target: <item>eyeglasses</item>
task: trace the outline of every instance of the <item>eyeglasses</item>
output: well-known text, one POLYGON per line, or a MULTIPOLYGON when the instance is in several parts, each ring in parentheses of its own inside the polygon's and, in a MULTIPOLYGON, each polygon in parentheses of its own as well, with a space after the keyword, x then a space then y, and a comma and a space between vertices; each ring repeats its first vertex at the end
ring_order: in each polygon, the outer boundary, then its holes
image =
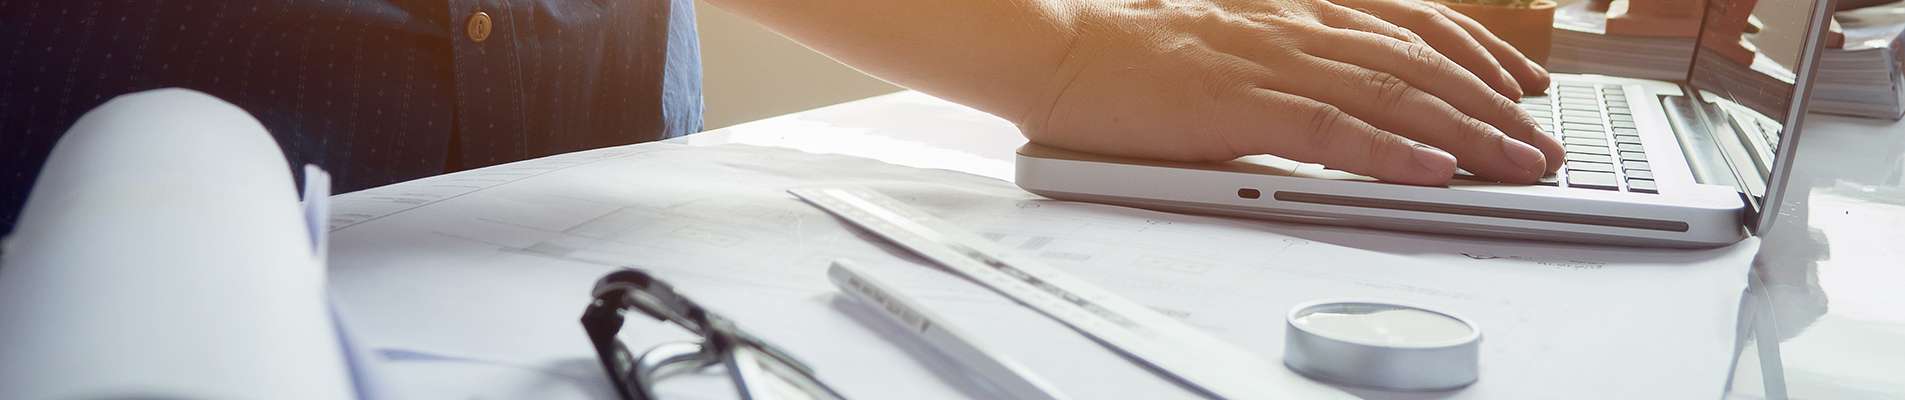
POLYGON ((782 350, 740 330, 728 319, 705 309, 691 300, 677 294, 670 285, 639 269, 628 268, 605 275, 594 286, 593 299, 583 314, 581 321, 609 378, 624 400, 655 400, 654 382, 719 364, 724 366, 742 399, 751 400, 804 399, 839 400, 844 398, 815 377, 812 369, 782 350), (636 358, 616 336, 623 326, 625 314, 630 307, 656 319, 670 322, 700 336, 701 340, 658 344, 636 358))

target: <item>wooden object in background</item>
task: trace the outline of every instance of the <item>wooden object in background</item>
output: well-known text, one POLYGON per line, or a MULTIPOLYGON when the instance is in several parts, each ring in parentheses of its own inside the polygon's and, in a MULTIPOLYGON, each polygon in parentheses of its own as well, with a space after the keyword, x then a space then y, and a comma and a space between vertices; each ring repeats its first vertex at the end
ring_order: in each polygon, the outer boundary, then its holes
POLYGON ((1552 47, 1554 12, 1557 4, 1549 0, 1535 0, 1523 6, 1477 4, 1453 1, 1438 1, 1450 8, 1475 20, 1494 34, 1510 44, 1530 59, 1541 65, 1546 65, 1552 47))
POLYGON ((1743 35, 1747 32, 1752 13, 1759 0, 1706 0, 1709 8, 1706 21, 1706 27, 1700 39, 1701 47, 1741 65, 1751 65, 1755 56, 1755 50, 1744 41, 1743 35))
POLYGON ((1606 34, 1620 36, 1673 37, 1695 37, 1699 33, 1702 11, 1706 4, 1706 0, 1629 0, 1614 2, 1607 11, 1606 34))

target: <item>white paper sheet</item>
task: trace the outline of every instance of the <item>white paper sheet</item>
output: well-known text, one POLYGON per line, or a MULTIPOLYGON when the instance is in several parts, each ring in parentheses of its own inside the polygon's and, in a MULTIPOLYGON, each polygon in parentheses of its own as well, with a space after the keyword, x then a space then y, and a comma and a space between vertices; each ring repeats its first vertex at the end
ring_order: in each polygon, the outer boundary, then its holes
MULTIPOLYGON (((904 288, 989 346, 1013 356, 1077 398, 1185 398, 1194 396, 1060 325, 854 230, 782 192, 789 187, 850 184, 874 188, 1275 360, 1281 357, 1283 314, 1297 302, 1332 297, 1372 297, 1429 306, 1470 317, 1484 329, 1480 382, 1452 392, 1409 394, 1356 390, 1361 396, 1385 398, 1712 398, 1721 395, 1732 354, 1734 326, 1744 275, 1757 241, 1700 251, 1615 248, 1400 234, 1356 229, 1201 217, 1042 199, 997 180, 947 171, 906 168, 863 159, 745 146, 694 147, 657 143, 562 155, 346 194, 335 199, 331 258, 333 295, 355 313, 343 316, 363 343, 381 350, 385 385, 411 390, 597 397, 603 384, 578 319, 594 279, 620 265, 643 266, 757 334, 794 352, 851 398, 955 398, 981 396, 937 375, 926 350, 843 303, 826 281, 825 269, 832 258, 851 258, 882 279, 904 288)), ((731 396, 717 377, 691 377, 662 391, 690 398, 731 396)), ((636 318, 623 336, 636 349, 683 334, 636 318)))
POLYGON ((10 241, 0 282, 0 399, 92 398, 240 398, 337 399, 355 397, 325 299, 325 273, 316 256, 282 152, 262 126, 234 106, 202 94, 173 89, 123 96, 82 117, 52 152, 10 241))

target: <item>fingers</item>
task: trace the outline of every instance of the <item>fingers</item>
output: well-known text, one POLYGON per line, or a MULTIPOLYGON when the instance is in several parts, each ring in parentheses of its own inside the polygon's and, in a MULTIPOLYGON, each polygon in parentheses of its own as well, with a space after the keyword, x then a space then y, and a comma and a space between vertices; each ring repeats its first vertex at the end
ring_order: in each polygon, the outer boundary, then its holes
POLYGON ((1249 154, 1274 154, 1297 161, 1323 164, 1330 167, 1391 182, 1422 185, 1443 185, 1450 179, 1456 167, 1456 159, 1449 154, 1378 129, 1328 104, 1300 96, 1260 89, 1251 91, 1244 101, 1226 103, 1228 109, 1223 119, 1237 124, 1226 129, 1229 140, 1239 151, 1249 154))
POLYGON ((1342 29, 1353 29, 1382 35, 1406 42, 1424 44, 1428 43, 1416 33, 1364 11, 1341 6, 1324 5, 1325 8, 1319 17, 1319 21, 1326 26, 1342 29))
POLYGON ((1432 48, 1397 41, 1371 33, 1349 30, 1327 29, 1313 34, 1325 36, 1318 44, 1304 50, 1312 55, 1355 65, 1396 76, 1412 86, 1440 99, 1463 113, 1494 127, 1510 137, 1533 146, 1544 154, 1544 163, 1524 165, 1534 175, 1557 170, 1561 165, 1564 150, 1557 140, 1539 131, 1532 118, 1506 98, 1495 95, 1491 89, 1432 48))
MULTIPOLYGON (((1478 39, 1477 35, 1459 25, 1438 10, 1444 7, 1414 0, 1330 0, 1341 6, 1365 11, 1409 30, 1420 36, 1425 42, 1471 73, 1503 96, 1517 101, 1523 94, 1523 86, 1517 80, 1478 39)), ((1483 29, 1483 35, 1494 38, 1483 29)))
POLYGON ((1480 23, 1445 6, 1435 3, 1434 8, 1449 19, 1465 29, 1491 53, 1495 58, 1519 83, 1523 92, 1535 94, 1544 93, 1552 82, 1550 76, 1544 68, 1524 55, 1507 42, 1489 32, 1480 23))
POLYGON ((1507 182, 1531 183, 1546 171, 1525 169, 1522 164, 1545 165, 1546 157, 1535 147, 1508 137, 1495 128, 1464 114, 1440 99, 1415 88, 1396 76, 1333 60, 1311 58, 1311 63, 1300 75, 1309 79, 1270 79, 1268 88, 1307 97, 1333 105, 1379 129, 1432 145, 1453 154, 1462 168, 1483 177, 1507 182))

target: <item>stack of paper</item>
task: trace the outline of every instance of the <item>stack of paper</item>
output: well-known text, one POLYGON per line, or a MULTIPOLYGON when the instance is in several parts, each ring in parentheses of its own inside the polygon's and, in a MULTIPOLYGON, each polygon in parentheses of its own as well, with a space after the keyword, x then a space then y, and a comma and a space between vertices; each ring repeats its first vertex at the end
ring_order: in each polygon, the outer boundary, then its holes
POLYGON ((1763 54, 1757 52, 1751 65, 1743 65, 1732 61, 1710 50, 1703 49, 1695 68, 1692 85, 1707 93, 1709 100, 1725 99, 1747 107, 1761 115, 1777 120, 1785 120, 1796 77, 1795 73, 1763 54))
MULTIPOLYGON (((1905 63, 1905 54, 1896 50, 1905 39, 1905 6, 1895 5, 1841 12, 1835 15, 1846 37, 1844 48, 1828 48, 1821 54, 1815 87, 1809 104, 1810 112, 1878 118, 1898 119, 1905 114, 1905 82, 1901 82, 1901 63, 1905 63)), ((1587 8, 1587 1, 1559 5, 1555 13, 1553 48, 1548 67, 1553 72, 1593 74, 1676 81, 1686 81, 1696 42, 1692 38, 1669 38, 1607 35, 1605 31, 1605 13, 1587 8)), ((1790 73, 1759 76, 1748 74, 1746 69, 1733 68, 1733 71, 1707 71, 1723 73, 1725 78, 1703 83, 1725 83, 1729 86, 1771 87, 1780 82, 1791 85, 1790 73), (1739 79, 1731 83, 1716 81, 1739 79)), ((1770 90, 1756 93, 1786 96, 1787 90, 1770 90)), ((1763 57, 1750 68, 1764 71, 1763 57)), ((1728 67, 1713 63, 1707 66, 1724 70, 1728 67)), ((1785 100, 1768 98, 1774 103, 1785 100)))
POLYGON ((1817 112, 1877 118, 1899 119, 1905 112, 1905 83, 1901 82, 1901 63, 1905 63, 1905 52, 1897 51, 1905 37, 1905 6, 1895 5, 1842 12, 1835 16, 1842 26, 1846 39, 1844 49, 1828 49, 1821 58, 1810 109, 1817 112))
POLYGON ((1695 45, 1694 38, 1616 36, 1606 35, 1606 17, 1604 12, 1588 9, 1588 1, 1577 1, 1558 6, 1555 12, 1553 43, 1548 67, 1553 72, 1598 74, 1636 78, 1678 81, 1686 78, 1695 45))

